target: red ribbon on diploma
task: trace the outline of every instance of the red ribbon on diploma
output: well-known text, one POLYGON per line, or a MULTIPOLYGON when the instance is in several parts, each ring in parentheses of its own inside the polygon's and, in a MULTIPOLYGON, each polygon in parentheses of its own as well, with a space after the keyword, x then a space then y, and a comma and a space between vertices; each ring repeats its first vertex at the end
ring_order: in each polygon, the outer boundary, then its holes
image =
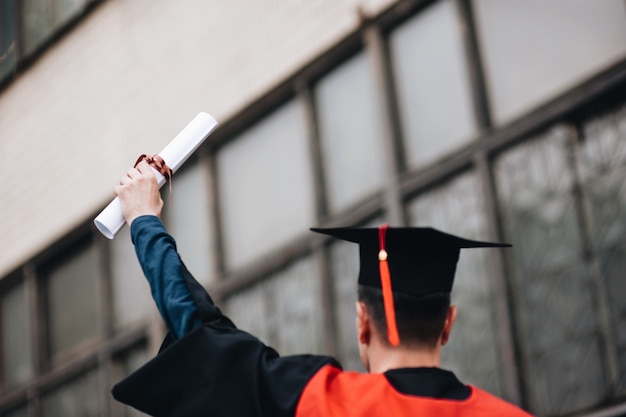
POLYGON ((172 193, 172 172, 169 166, 168 166, 160 155, 156 154, 152 156, 149 156, 145 154, 141 154, 138 158, 134 165, 135 169, 138 164, 144 160, 152 167, 162 175, 164 176, 169 183, 170 196, 170 200, 173 204, 172 193))

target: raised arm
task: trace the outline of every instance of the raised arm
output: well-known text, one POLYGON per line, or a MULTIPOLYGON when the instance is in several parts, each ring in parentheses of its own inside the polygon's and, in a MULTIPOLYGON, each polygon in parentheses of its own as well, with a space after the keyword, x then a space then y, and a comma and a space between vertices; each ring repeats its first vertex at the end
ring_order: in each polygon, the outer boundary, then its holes
POLYGON ((170 344, 159 355, 115 386, 112 393, 116 399, 153 416, 186 416, 209 415, 217 417, 243 416, 260 417, 293 417, 301 394, 311 378, 322 367, 330 364, 338 366, 331 357, 306 355, 282 357, 255 337, 238 329, 215 307, 209 296, 185 269, 177 252, 174 240, 165 230, 159 219, 162 203, 155 178, 147 164, 141 164, 135 169, 131 169, 115 189, 120 198, 125 219, 131 226, 131 234, 139 260, 150 285, 154 299, 170 332, 180 339, 170 344))
POLYGON ((166 231, 159 218, 163 204, 155 176, 147 162, 142 162, 135 168, 130 169, 115 189, 116 194, 120 197, 123 213, 127 223, 131 226, 131 235, 139 262, 150 285, 152 295, 159 311, 170 333, 176 338, 181 337, 200 325, 197 309, 183 275, 181 261, 176 249, 175 241, 166 231))

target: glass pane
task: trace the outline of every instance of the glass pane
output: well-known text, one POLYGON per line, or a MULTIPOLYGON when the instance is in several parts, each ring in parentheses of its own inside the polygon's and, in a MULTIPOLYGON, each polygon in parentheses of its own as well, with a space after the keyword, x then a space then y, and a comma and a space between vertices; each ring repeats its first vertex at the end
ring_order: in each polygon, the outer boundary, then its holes
POLYGON ((217 165, 226 263, 228 267, 237 267, 262 255, 264 251, 281 244, 310 227, 314 219, 314 207, 309 149, 302 111, 297 102, 290 102, 245 132, 220 151, 217 156, 217 165))
POLYGON ((258 284, 252 287, 244 289, 226 299, 224 303, 224 312, 234 323, 238 328, 255 336, 267 345, 273 345, 275 339, 272 339, 273 331, 276 326, 276 316, 269 313, 266 293, 268 289, 262 284, 258 284))
POLYGON ((16 54, 17 30, 15 19, 15 0, 0 0, 0 81, 6 76, 13 73, 17 58, 16 54))
POLYGON ((239 328, 252 334, 275 349, 282 355, 306 353, 322 353, 324 345, 320 295, 319 269, 312 259, 307 258, 296 262, 261 283, 240 292, 228 298, 225 303, 225 312, 239 328))
POLYGON ((49 1, 33 0, 23 0, 23 4, 24 34, 24 53, 27 55, 35 51, 52 34, 53 28, 52 19, 53 21, 53 14, 49 1))
POLYGON ((277 318, 276 339, 275 348, 282 354, 288 354, 309 353, 320 354, 324 351, 323 322, 323 315, 321 297, 320 275, 318 264, 310 258, 296 262, 274 276, 270 280, 267 294, 271 309, 270 313, 277 318))
POLYGON ((23 406, 7 411, 2 411, 1 415, 4 417, 28 417, 28 411, 27 406, 23 406))
POLYGON ((418 166, 435 160, 466 142, 472 137, 476 130, 463 49, 461 42, 461 31, 454 2, 450 0, 444 0, 430 7, 391 33, 390 40, 391 56, 395 73, 400 112, 409 165, 418 166))
POLYGON ((168 230, 176 240, 178 251, 186 266, 198 281, 207 286, 212 283, 215 276, 213 257, 214 250, 213 241, 214 232, 210 229, 210 191, 208 181, 208 173, 203 164, 197 163, 187 166, 176 174, 173 184, 174 204, 165 199, 164 219, 168 230))
POLYGON ((355 322, 356 315, 357 289, 357 280, 359 273, 359 255, 358 244, 342 241, 338 241, 330 246, 330 257, 334 287, 333 292, 335 300, 335 311, 337 315, 337 342, 339 355, 338 359, 346 370, 364 371, 359 355, 355 322))
POLYGON ((0 299, 2 338, 2 350, 3 356, 2 360, 3 366, 4 383, 6 387, 11 388, 24 383, 32 377, 33 371, 31 333, 30 325, 31 321, 26 298, 25 286, 23 282, 13 288, 0 299))
POLYGON ((98 274, 97 253, 94 245, 90 244, 79 250, 62 263, 53 266, 47 274, 47 316, 49 328, 49 342, 50 352, 53 356, 80 343, 98 335, 98 323, 96 283, 98 274))
MULTIPOLYGON (((138 369, 145 364, 151 359, 145 345, 142 344, 126 351, 115 360, 115 372, 113 377, 115 382, 119 381, 125 377, 138 369)), ((111 398, 111 403, 114 410, 113 415, 120 415, 127 417, 145 416, 145 414, 131 407, 122 404, 116 401, 111 398)))
POLYGON ((97 371, 92 371, 87 374, 82 376, 67 383, 47 394, 42 397, 42 409, 44 417, 97 417, 101 415, 100 408, 98 401, 99 397, 97 371))
MULTIPOLYGON (((442 350, 442 366, 455 372, 463 382, 478 386, 498 395, 503 395, 502 376, 499 370, 502 368, 498 339, 496 318, 497 314, 494 301, 497 296, 493 289, 493 283, 496 278, 492 258, 496 249, 466 249, 461 251, 452 294, 452 303, 458 307, 458 317, 449 342, 442 350)), ((466 174, 418 197, 410 203, 408 209, 411 225, 422 227, 433 227, 449 233, 476 240, 489 240, 484 205, 482 185, 477 176, 473 174, 466 174)))
MULTIPOLYGON (((355 322, 359 268, 359 246, 349 242, 333 239, 332 244, 329 248, 333 287, 334 309, 336 316, 338 357, 345 370, 365 371, 359 355, 355 322)), ((369 223, 361 226, 366 227, 376 227, 386 220, 377 217, 369 223)))
POLYGON ((316 88, 316 101, 323 158, 325 166, 328 190, 328 201, 331 211, 337 211, 345 208, 367 194, 382 186, 383 180, 383 152, 381 144, 384 135, 381 124, 383 113, 375 88, 376 83, 373 77, 367 58, 363 53, 343 65, 324 78, 316 88))
POLYGON ((626 4, 622 1, 554 0, 550 1, 540 0, 476 0, 474 9, 478 24, 478 36, 482 46, 494 120, 502 122, 534 107, 602 69, 626 57, 626 4))
POLYGON ((513 259, 513 282, 518 303, 518 314, 521 334, 516 338, 521 342, 527 365, 526 374, 528 391, 533 409, 538 415, 560 415, 590 406, 602 400, 607 395, 593 296, 593 284, 582 255, 582 247, 574 198, 572 193, 573 181, 567 158, 568 129, 558 127, 500 156, 495 164, 496 176, 505 229, 509 240, 514 246, 511 252, 513 259))
POLYGON ((128 228, 124 228, 110 241, 113 306, 114 325, 117 329, 146 320, 153 314, 157 314, 156 308, 152 300, 149 286, 137 259, 128 228))
POLYGON ((583 130, 584 139, 580 146, 580 169, 583 180, 584 193, 591 218, 594 248, 599 260, 600 269, 606 284, 609 306, 618 355, 620 359, 620 370, 621 376, 619 387, 622 391, 626 390, 626 336, 623 323, 626 322, 626 287, 624 276, 626 269, 626 119, 626 106, 612 113, 599 117, 586 123, 583 130))
POLYGON ((55 27, 59 28, 76 16, 83 10, 86 0, 55 0, 55 27))

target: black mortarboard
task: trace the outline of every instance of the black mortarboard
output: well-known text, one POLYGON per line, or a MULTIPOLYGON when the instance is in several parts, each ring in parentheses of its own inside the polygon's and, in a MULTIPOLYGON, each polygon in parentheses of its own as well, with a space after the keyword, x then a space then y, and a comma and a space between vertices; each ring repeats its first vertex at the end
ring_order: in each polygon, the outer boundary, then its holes
MULTIPOLYGON (((493 247, 507 247, 512 245, 507 244, 476 241, 462 238, 430 228, 420 228, 412 227, 394 228, 383 225, 378 228, 312 228, 313 231, 333 236, 337 238, 359 244, 360 256, 360 270, 358 280, 359 285, 382 288, 388 324, 388 328, 395 328, 395 314, 389 316, 393 310, 393 301, 391 291, 399 292, 417 296, 440 292, 451 293, 455 272, 461 249, 466 248, 493 247)), ((393 339, 398 337, 390 334, 390 342, 395 345, 393 339)))

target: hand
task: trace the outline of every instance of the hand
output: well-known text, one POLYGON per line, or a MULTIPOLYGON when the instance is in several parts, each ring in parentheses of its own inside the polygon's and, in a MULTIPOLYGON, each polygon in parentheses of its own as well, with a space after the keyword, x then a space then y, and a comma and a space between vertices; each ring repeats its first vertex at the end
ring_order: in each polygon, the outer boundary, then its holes
POLYGON ((156 177, 150 166, 144 160, 135 168, 131 168, 120 180, 120 184, 114 188, 114 192, 120 199, 123 214, 127 224, 131 225, 132 221, 136 218, 143 215, 151 215, 160 216, 163 205, 156 177))

